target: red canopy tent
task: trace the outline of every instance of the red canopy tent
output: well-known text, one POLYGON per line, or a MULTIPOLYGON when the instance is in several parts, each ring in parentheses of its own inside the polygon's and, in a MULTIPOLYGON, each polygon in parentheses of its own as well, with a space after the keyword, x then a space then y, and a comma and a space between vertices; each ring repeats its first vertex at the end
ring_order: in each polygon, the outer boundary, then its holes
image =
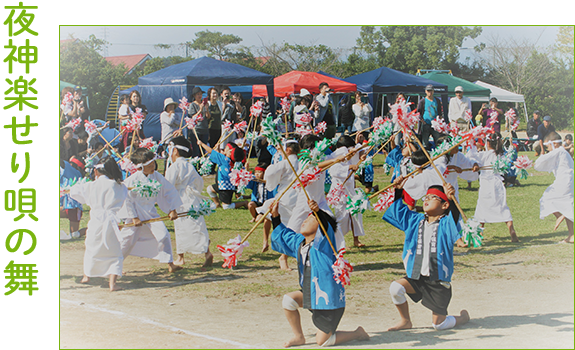
MULTIPOLYGON (((319 84, 325 82, 329 84, 330 88, 336 92, 344 93, 357 91, 356 84, 351 83, 314 72, 292 71, 274 79, 274 95, 277 97, 284 97, 293 93, 298 94, 302 88, 307 89, 311 94, 319 94, 319 84)), ((267 91, 265 89, 265 85, 254 85, 252 91, 252 97, 262 97, 267 95, 267 91)))

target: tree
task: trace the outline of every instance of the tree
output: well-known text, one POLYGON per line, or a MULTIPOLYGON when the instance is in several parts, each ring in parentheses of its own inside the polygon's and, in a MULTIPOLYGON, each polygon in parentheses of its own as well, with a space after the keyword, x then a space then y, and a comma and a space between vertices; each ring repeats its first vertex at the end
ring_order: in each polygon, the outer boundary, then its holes
POLYGON ((187 48, 188 47, 194 50, 208 51, 210 57, 216 56, 220 60, 226 59, 233 52, 227 47, 230 45, 241 43, 242 38, 231 34, 223 34, 220 32, 211 32, 208 30, 195 33, 196 39, 189 44, 185 43, 187 48))
POLYGON ((123 64, 115 67, 105 60, 97 51, 102 49, 105 42, 92 35, 89 39, 84 41, 78 40, 71 41, 64 44, 60 51, 60 79, 67 82, 79 85, 88 89, 90 113, 92 118, 105 119, 106 111, 109 99, 115 88, 127 79, 124 75, 126 68, 123 64))
POLYGON ((559 28, 559 32, 557 36, 556 45, 557 50, 561 53, 567 55, 572 61, 574 56, 574 26, 563 26, 559 28))
MULTIPOLYGON (((362 26, 359 37, 356 41, 358 48, 369 55, 374 55, 379 65, 414 74, 419 69, 445 69, 446 65, 454 65, 460 57, 459 52, 463 42, 467 38, 473 39, 480 35, 482 31, 481 27, 445 26, 384 26, 377 29, 372 26, 362 26)), ((482 45, 475 46, 476 51, 481 51, 482 45)))

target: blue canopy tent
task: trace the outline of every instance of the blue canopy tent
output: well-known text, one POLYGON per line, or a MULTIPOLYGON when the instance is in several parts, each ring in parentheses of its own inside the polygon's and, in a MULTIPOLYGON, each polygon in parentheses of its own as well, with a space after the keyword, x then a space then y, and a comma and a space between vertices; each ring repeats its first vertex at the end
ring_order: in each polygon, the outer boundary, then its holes
MULTIPOLYGON (((148 108, 148 115, 143 125, 145 137, 153 136, 155 140, 159 140, 161 136, 161 130, 159 116, 163 109, 163 100, 169 97, 177 101, 183 97, 188 98, 193 88, 198 85, 206 92, 205 86, 218 86, 225 85, 230 87, 233 93, 235 86, 250 86, 256 84, 266 85, 269 96, 273 96, 273 76, 236 64, 206 57, 196 59, 171 66, 139 78, 138 83, 138 88, 142 97, 142 102, 148 108)), ((175 113, 181 116, 182 112, 178 107, 175 113)))
MULTIPOLYGON (((408 94, 423 94, 427 85, 432 83, 435 93, 440 93, 443 106, 447 106, 447 85, 389 68, 385 67, 381 67, 371 71, 346 78, 342 80, 357 84, 357 90, 368 94, 370 104, 374 107, 374 111, 377 106, 374 102, 377 95, 388 94, 395 94, 401 92, 408 94)), ((382 113, 384 105, 382 102, 382 113)))

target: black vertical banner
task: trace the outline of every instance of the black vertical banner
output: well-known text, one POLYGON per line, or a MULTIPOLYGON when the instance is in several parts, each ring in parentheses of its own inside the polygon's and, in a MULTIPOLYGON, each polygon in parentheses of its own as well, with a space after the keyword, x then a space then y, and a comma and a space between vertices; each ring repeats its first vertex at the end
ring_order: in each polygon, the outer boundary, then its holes
POLYGON ((3 116, 4 145, 2 158, 4 167, 3 173, 4 237, 3 243, 4 257, 2 264, 4 273, 3 284, 3 296, 14 295, 23 295, 34 296, 39 295, 39 255, 38 234, 40 223, 38 218, 39 178, 39 132, 38 128, 39 116, 39 67, 38 63, 39 53, 39 1, 4 1, 4 32, 4 93, 3 116))

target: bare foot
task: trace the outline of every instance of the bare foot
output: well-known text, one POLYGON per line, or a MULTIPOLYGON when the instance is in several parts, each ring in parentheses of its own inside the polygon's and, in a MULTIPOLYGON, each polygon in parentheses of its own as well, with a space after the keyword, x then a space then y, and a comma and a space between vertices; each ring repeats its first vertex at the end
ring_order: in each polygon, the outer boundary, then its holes
POLYGON ((87 276, 85 274, 80 282, 81 283, 83 283, 84 284, 89 282, 90 280, 91 279, 87 276))
POLYGON ((516 234, 516 232, 517 231, 514 230, 510 231, 511 241, 511 242, 515 243, 519 243, 520 242, 516 234))
POLYGON ((557 217, 555 226, 554 227, 554 231, 556 231, 561 223, 565 218, 565 217, 566 216, 562 215, 558 217, 557 217))
POLYGON ((296 336, 291 339, 287 341, 282 345, 287 348, 287 347, 303 345, 305 344, 305 337, 301 336, 296 336))
POLYGON ((288 267, 287 256, 283 255, 281 255, 279 259, 280 269, 286 271, 292 271, 292 269, 288 267))
POLYGON ((178 259, 174 261, 173 264, 177 266, 183 266, 185 263, 184 259, 178 259))
POLYGON ((387 330, 390 331, 396 331, 406 329, 411 329, 412 327, 412 322, 409 320, 402 319, 399 323, 392 327, 387 330))
POLYGON ((116 285, 110 285, 109 290, 110 288, 110 292, 119 291, 119 290, 123 290, 124 289, 116 285))
POLYGON ((268 251, 269 249, 269 243, 265 242, 264 243, 262 247, 261 253, 264 253, 268 251))
POLYGON ((362 248, 360 247, 365 247, 365 244, 361 243, 358 239, 355 239, 354 242, 354 246, 357 247, 362 248))
POLYGON ((462 325, 466 323, 471 319, 467 310, 464 309, 460 311, 460 316, 458 317, 457 318, 456 324, 457 326, 462 325))
POLYGON ((173 265, 175 264, 171 263, 168 266, 168 270, 171 274, 172 273, 176 271, 184 269, 182 268, 184 267, 173 265))
POLYGON ((355 332, 358 336, 357 340, 369 340, 370 338, 369 334, 365 331, 363 327, 359 326, 355 331, 355 332))
POLYGON ((207 256, 203 265, 201 266, 204 267, 211 267, 213 264, 213 254, 210 252, 208 256, 207 256))
POLYGON ((249 221, 249 223, 253 223, 257 220, 254 218, 253 218, 249 221))

